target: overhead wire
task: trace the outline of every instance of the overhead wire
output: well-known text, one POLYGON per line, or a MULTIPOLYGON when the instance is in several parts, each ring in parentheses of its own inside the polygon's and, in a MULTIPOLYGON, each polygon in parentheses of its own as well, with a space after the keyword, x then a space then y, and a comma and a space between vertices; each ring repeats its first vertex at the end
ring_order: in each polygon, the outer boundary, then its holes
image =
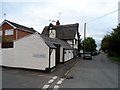
POLYGON ((91 20, 85 23, 90 23, 97 20, 105 17, 112 14, 113 13, 114 13, 120 10, 120 8, 116 10, 115 10, 104 15, 97 18, 91 20))

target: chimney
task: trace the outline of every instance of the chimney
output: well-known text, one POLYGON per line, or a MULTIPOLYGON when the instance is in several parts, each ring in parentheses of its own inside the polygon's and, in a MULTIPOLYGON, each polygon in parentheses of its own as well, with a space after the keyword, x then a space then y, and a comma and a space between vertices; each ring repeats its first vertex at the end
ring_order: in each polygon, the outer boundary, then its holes
POLYGON ((57 20, 56 25, 58 25, 59 27, 60 23, 59 20, 57 20))

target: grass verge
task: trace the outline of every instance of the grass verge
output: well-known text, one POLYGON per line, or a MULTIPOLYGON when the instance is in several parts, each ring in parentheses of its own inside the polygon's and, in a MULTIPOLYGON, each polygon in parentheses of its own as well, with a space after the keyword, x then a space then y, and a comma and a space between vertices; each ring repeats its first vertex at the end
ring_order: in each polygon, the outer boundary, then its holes
POLYGON ((110 60, 120 62, 120 57, 110 57, 109 56, 110 60))

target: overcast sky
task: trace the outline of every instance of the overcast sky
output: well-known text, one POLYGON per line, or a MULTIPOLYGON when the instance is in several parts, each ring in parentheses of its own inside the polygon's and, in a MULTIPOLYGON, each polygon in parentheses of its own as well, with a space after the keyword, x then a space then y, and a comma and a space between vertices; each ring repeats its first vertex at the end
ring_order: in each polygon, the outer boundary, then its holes
POLYGON ((42 29, 43 31, 44 26, 49 25, 50 21, 48 20, 55 20, 59 19, 61 24, 61 25, 66 24, 70 24, 79 23, 79 30, 81 34, 81 39, 83 36, 83 26, 85 22, 89 22, 87 24, 87 36, 91 36, 92 37, 99 43, 103 36, 107 33, 112 31, 112 28, 115 28, 118 23, 118 12, 115 12, 103 18, 90 22, 89 21, 93 20, 106 14, 118 9, 118 1, 120 0, 2 0, 2 2, 0 2, 0 18, 1 16, 0 22, 2 22, 6 17, 6 19, 17 23, 23 25, 30 27, 32 27, 36 30, 41 33, 42 29), (6 13, 6 16, 4 16, 4 13, 6 13), (59 14, 60 13, 62 14, 59 14))

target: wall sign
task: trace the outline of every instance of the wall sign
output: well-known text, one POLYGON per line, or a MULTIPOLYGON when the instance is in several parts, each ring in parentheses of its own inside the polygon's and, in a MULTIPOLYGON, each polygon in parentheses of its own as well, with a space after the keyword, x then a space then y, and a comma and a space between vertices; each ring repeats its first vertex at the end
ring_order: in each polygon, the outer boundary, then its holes
POLYGON ((33 54, 33 57, 38 58, 46 58, 46 55, 44 54, 39 54, 35 53, 37 54, 33 54))

